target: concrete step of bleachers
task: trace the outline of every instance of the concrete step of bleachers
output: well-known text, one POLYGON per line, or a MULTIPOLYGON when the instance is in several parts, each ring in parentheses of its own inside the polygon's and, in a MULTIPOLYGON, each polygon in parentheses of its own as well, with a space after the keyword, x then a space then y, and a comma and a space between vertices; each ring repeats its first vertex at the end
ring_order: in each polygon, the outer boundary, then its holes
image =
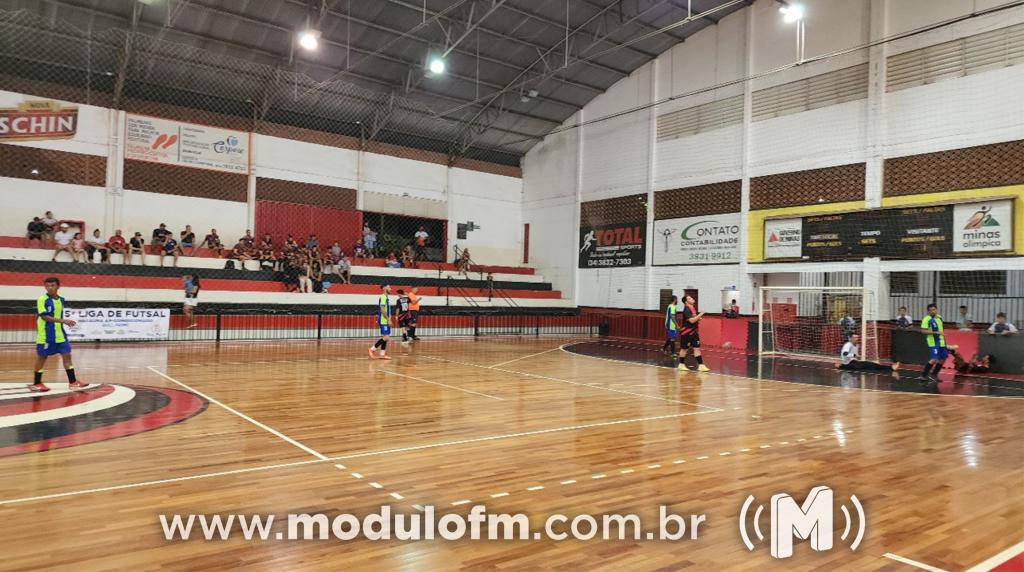
MULTIPOLYGON (((437 263, 422 263, 419 268, 389 268, 372 263, 381 261, 356 261, 352 268, 353 276, 381 277, 394 279, 423 278, 434 278, 465 280, 466 278, 444 265, 439 273, 437 263)), ((52 251, 48 249, 34 248, 19 248, 7 246, 0 246, 0 262, 8 260, 32 262, 49 262, 52 257, 52 251)), ((183 256, 178 259, 177 269, 225 270, 226 260, 213 257, 195 256, 183 256)), ((530 268, 530 273, 506 272, 494 272, 493 277, 499 289, 507 286, 498 286, 499 283, 525 283, 544 284, 544 277, 534 274, 530 268)), ((140 256, 136 255, 131 265, 124 265, 122 256, 114 253, 112 260, 114 266, 136 268, 160 268, 160 257, 156 255, 146 255, 145 265, 141 264, 140 256)), ((258 261, 246 261, 243 269, 254 272, 260 271, 258 261)), ((68 253, 59 253, 57 260, 61 262, 72 262, 68 253)), ((165 257, 165 268, 173 268, 173 257, 165 257)), ((472 279, 480 280, 481 273, 478 269, 469 274, 472 279)), ((91 267, 103 266, 97 263, 91 267)), ((233 271, 239 271, 243 268, 237 268, 233 271)), ((369 283, 379 283, 377 280, 369 283)), ((237 261, 236 265, 241 266, 237 261)))

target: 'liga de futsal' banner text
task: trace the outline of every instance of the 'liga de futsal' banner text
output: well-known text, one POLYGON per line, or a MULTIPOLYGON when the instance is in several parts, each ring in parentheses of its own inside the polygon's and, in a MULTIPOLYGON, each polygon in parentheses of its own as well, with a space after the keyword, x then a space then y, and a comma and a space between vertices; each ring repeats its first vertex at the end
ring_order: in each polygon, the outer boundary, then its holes
POLYGON ((70 340, 119 340, 142 339, 162 340, 167 339, 169 330, 170 309, 93 308, 77 309, 66 308, 64 318, 76 321, 75 327, 65 327, 70 340))
POLYGON ((126 121, 125 158, 129 159, 239 173, 249 173, 249 133, 152 117, 128 114, 126 121))

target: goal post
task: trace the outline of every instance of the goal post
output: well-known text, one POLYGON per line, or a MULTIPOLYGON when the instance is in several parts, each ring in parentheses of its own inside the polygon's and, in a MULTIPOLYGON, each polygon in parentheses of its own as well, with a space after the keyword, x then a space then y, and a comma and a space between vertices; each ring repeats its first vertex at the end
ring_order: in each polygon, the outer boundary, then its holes
POLYGON ((760 287, 758 302, 758 354, 765 356, 797 356, 838 359, 840 349, 852 334, 860 334, 861 359, 875 361, 879 360, 877 322, 871 311, 871 292, 864 287, 837 287, 796 286, 792 287, 760 287))

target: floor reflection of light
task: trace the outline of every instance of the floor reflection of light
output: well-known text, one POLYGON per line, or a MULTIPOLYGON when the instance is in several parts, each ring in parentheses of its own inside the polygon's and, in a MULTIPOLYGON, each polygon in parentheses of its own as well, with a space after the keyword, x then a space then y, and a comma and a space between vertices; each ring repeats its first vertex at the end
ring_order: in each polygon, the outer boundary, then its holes
POLYGON ((972 433, 966 433, 961 440, 961 448, 963 452, 965 462, 968 467, 977 468, 978 464, 978 460, 976 452, 976 436, 972 433))
POLYGON ((834 419, 832 424, 833 432, 836 436, 837 442, 840 447, 844 447, 846 443, 845 433, 842 422, 838 419, 834 419))

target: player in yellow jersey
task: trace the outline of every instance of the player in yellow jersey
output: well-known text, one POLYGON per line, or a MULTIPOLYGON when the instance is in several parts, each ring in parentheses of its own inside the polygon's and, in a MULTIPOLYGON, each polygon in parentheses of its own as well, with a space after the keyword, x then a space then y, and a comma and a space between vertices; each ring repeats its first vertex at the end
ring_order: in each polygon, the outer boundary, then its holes
POLYGON ((370 359, 381 359, 390 360, 391 358, 386 356, 386 350, 390 337, 392 322, 390 302, 388 296, 391 291, 390 286, 386 284, 381 286, 382 292, 378 300, 377 309, 377 323, 381 336, 374 345, 368 351, 370 359), (379 357, 377 353, 379 347, 379 357))
POLYGON ((88 384, 77 380, 71 355, 71 348, 64 326, 75 326, 75 321, 64 318, 65 300, 59 295, 60 281, 55 276, 44 279, 44 286, 46 293, 37 300, 37 330, 36 351, 37 357, 34 370, 34 383, 28 387, 35 392, 46 392, 50 390, 42 381, 45 363, 49 356, 57 354, 61 355, 69 383, 69 389, 87 388, 88 384))

